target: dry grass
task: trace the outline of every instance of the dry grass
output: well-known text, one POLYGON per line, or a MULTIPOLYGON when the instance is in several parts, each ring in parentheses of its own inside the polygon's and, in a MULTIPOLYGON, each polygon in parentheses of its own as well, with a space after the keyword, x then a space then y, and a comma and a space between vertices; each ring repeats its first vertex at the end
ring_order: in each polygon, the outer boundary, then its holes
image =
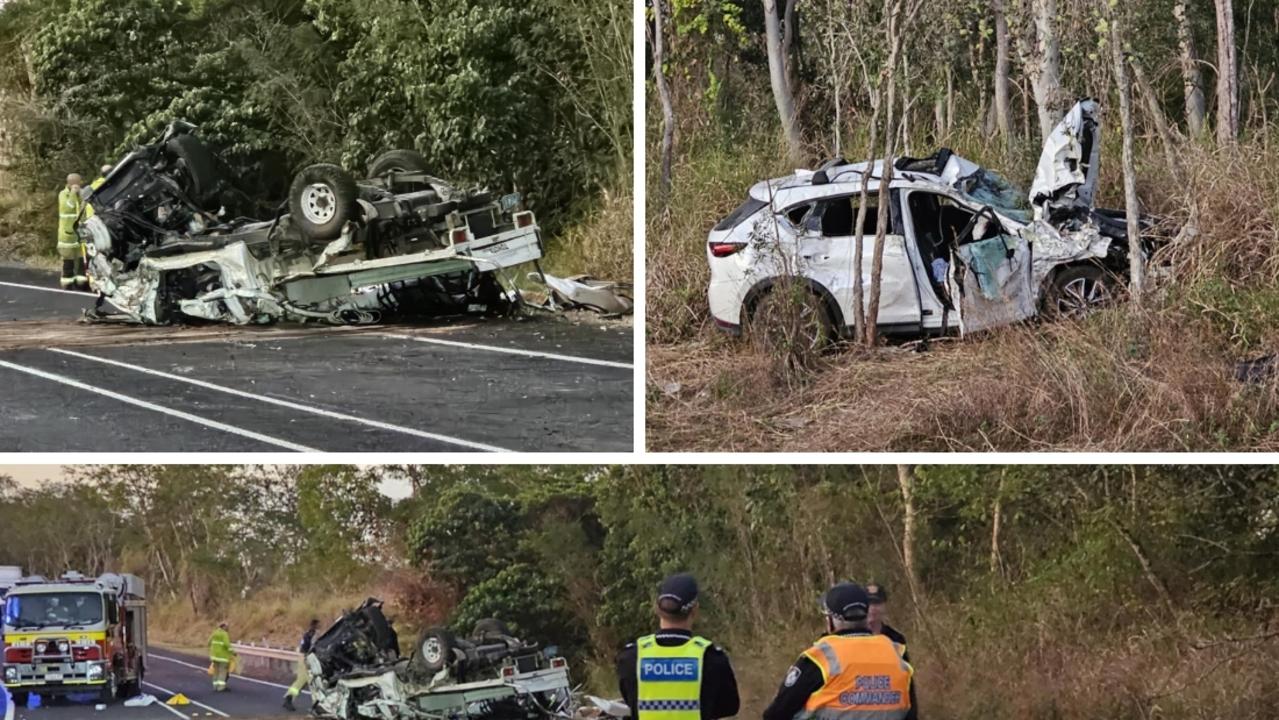
MULTIPOLYGON (((1143 204, 1177 229, 1188 219, 1191 196, 1199 207, 1200 233, 1182 238, 1167 251, 1158 288, 1141 308, 1122 306, 1077 323, 1034 323, 960 340, 934 342, 928 352, 913 352, 913 347, 851 348, 830 353, 816 368, 800 374, 752 344, 718 336, 708 321, 704 297, 706 274, 702 245, 706 229, 741 198, 750 181, 777 173, 773 151, 704 152, 708 169, 682 164, 681 191, 650 220, 648 286, 648 429, 650 449, 657 451, 1040 451, 1271 451, 1279 449, 1279 387, 1275 383, 1243 384, 1234 380, 1235 362, 1279 350, 1279 169, 1266 159, 1265 138, 1257 138, 1228 153, 1188 146, 1180 153, 1192 177, 1185 188, 1173 182, 1157 147, 1146 146, 1139 169, 1143 204), (735 168, 736 174, 721 184, 722 168, 735 168)), ((1102 205, 1113 200, 1121 174, 1103 172, 1102 205)))
POLYGON ((587 274, 598 278, 630 283, 634 281, 634 224, 633 217, 634 199, 629 187, 624 193, 604 193, 590 214, 569 226, 550 241, 545 268, 554 274, 563 275, 587 274))
POLYGON ((17 261, 41 267, 55 267, 56 261, 57 189, 48 192, 34 193, 16 189, 7 173, 0 173, 0 261, 17 261))

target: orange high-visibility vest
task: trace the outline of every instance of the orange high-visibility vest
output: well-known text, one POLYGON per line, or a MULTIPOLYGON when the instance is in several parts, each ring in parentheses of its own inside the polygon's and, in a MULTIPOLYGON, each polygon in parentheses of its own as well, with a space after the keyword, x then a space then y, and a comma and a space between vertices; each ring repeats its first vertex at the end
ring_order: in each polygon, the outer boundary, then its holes
POLYGON ((820 668, 825 682, 821 689, 810 696, 803 710, 796 715, 796 720, 903 720, 910 710, 910 685, 914 670, 902 657, 904 649, 883 635, 828 635, 821 638, 804 654, 820 668))

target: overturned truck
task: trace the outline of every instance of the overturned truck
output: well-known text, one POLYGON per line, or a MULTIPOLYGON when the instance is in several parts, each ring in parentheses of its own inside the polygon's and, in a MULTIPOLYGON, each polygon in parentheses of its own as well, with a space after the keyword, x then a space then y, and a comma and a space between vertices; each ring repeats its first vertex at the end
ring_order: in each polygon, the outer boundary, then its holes
POLYGON ((557 655, 554 647, 544 648, 514 637, 503 623, 495 619, 479 620, 469 637, 461 638, 442 628, 425 629, 408 658, 401 656, 397 634, 383 612, 381 602, 370 598, 359 608, 345 614, 315 642, 305 660, 309 673, 314 715, 341 720, 405 720, 451 718, 467 718, 489 720, 538 720, 573 717, 578 709, 570 684, 567 662, 557 655))
POLYGON ((421 154, 399 149, 380 155, 369 166, 366 178, 358 180, 338 165, 309 165, 294 176, 286 202, 265 215, 256 209, 261 202, 236 185, 232 170, 196 136, 194 125, 174 121, 156 143, 139 148, 120 160, 90 194, 76 228, 87 249, 89 275, 101 298, 90 318, 156 324, 205 320, 243 324, 312 319, 341 323, 372 323, 389 314, 431 315, 502 312, 518 300, 518 292, 500 277, 505 269, 542 258, 542 237, 533 213, 523 209, 519 194, 497 196, 483 189, 466 190, 431 175, 421 154))

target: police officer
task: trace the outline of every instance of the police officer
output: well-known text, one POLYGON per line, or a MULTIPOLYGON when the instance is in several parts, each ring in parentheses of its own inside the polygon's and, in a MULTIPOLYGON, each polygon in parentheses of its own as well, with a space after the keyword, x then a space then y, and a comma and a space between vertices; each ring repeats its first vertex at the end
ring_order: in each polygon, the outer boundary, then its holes
POLYGON ((900 632, 885 622, 886 614, 886 604, 888 596, 886 588, 878 582, 871 582, 865 586, 869 598, 868 619, 868 625, 872 632, 888 637, 894 643, 901 646, 903 650, 903 657, 910 663, 906 637, 900 632))
POLYGON ((841 583, 831 587, 822 600, 828 631, 791 666, 775 697, 763 714, 764 720, 913 720, 917 718, 912 668, 903 656, 904 650, 885 636, 872 633, 867 622, 870 600, 865 589, 853 583, 841 583))
POLYGON ((310 653, 314 638, 320 623, 318 619, 312 618, 299 643, 298 652, 302 655, 295 666, 295 679, 293 683, 288 689, 283 701, 283 707, 289 711, 295 711, 294 700, 309 681, 309 675, 306 663, 306 656, 310 653))
POLYGON ((693 633, 692 628, 698 612, 698 584, 690 574, 678 574, 666 578, 659 587, 655 608, 660 630, 628 644, 617 655, 617 669, 621 694, 634 720, 712 720, 733 716, 739 711, 740 703, 736 679, 728 657, 722 648, 693 633))
POLYGON ((88 289, 88 280, 84 267, 84 256, 80 241, 75 231, 75 224, 80 215, 83 203, 80 192, 83 183, 80 175, 73 173, 67 176, 66 186, 58 195, 59 217, 57 237, 57 250, 62 262, 62 272, 59 285, 65 289, 88 289))

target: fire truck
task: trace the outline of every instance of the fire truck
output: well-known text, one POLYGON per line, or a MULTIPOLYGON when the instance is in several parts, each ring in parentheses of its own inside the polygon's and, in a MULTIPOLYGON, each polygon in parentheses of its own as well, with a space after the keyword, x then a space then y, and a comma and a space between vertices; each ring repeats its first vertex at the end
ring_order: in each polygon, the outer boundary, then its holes
POLYGON ((3 652, 0 675, 18 705, 23 704, 28 694, 59 695, 96 692, 103 703, 140 694, 147 658, 145 587, 141 577, 125 574, 106 574, 94 579, 71 571, 56 580, 35 576, 23 578, 10 589, 4 601, 3 624, 3 652))

